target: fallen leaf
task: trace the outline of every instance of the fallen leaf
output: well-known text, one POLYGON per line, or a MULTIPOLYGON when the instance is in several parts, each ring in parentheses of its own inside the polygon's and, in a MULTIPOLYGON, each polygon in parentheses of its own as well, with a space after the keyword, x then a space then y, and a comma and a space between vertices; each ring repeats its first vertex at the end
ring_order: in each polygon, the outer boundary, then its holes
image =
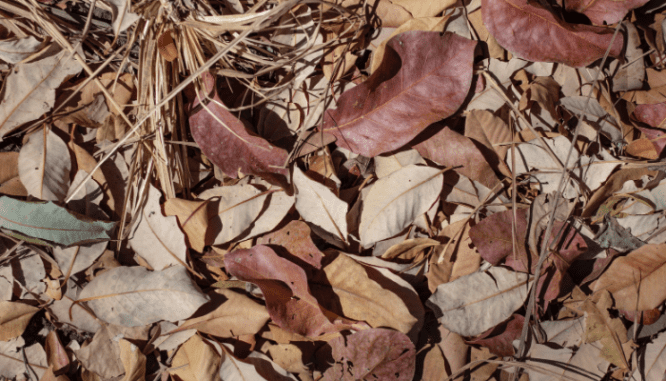
POLYGON ((420 215, 428 211, 437 200, 442 189, 443 183, 442 171, 436 168, 421 166, 409 165, 375 182, 363 201, 363 207, 359 229, 361 243, 366 248, 381 240, 394 236, 410 225, 420 215))
POLYGON ((57 331, 50 331, 47 335, 45 342, 45 351, 47 356, 49 367, 53 372, 59 374, 67 373, 71 363, 66 350, 62 344, 56 332, 57 331))
POLYGON ((591 1, 593 0, 574 0, 566 2, 566 10, 584 14, 596 25, 612 25, 622 20, 628 12, 647 3, 650 0, 623 0, 619 1, 607 0, 591 1))
POLYGON ((307 177, 299 168, 295 166, 293 174, 293 182, 296 189, 296 198, 295 205, 296 209, 303 218, 305 220, 320 227, 342 241, 347 242, 348 230, 346 216, 348 209, 348 204, 341 200, 326 186, 307 177))
POLYGON ((24 38, 11 39, 0 41, 0 59, 10 64, 16 64, 28 58, 32 55, 38 52, 43 45, 43 41, 40 41, 31 35, 24 38))
POLYGON ((177 217, 163 215, 160 203, 161 192, 149 183, 147 201, 141 210, 141 214, 136 220, 135 225, 130 228, 131 233, 128 241, 131 248, 146 261, 155 270, 159 271, 174 265, 186 266, 187 247, 185 243, 185 236, 178 225, 177 217))
POLYGON ((624 39, 620 33, 613 40, 613 30, 604 28, 579 24, 570 24, 558 18, 549 11, 536 3, 531 3, 526 0, 482 0, 483 19, 489 31, 504 48, 524 59, 535 62, 557 62, 576 67, 586 66, 603 57, 608 46, 612 43, 610 55, 614 57, 619 57, 621 53, 624 39))
POLYGON ((25 341, 21 336, 15 339, 7 341, 0 341, 0 375, 12 379, 16 377, 23 377, 26 371, 26 362, 35 372, 36 376, 41 378, 48 368, 46 354, 40 344, 36 343, 29 346, 25 346, 25 341), (27 357, 27 361, 23 360, 27 357))
POLYGON ((110 323, 130 327, 137 327, 153 323, 161 320, 176 321, 190 317, 199 307, 208 301, 208 297, 202 293, 182 266, 173 266, 164 270, 151 272, 142 267, 120 267, 108 270, 96 277, 84 287, 79 296, 78 302, 86 302, 98 318, 110 323))
POLYGON ((324 118, 324 130, 336 136, 338 145, 369 158, 402 147, 432 123, 452 115, 461 105, 471 86, 473 53, 476 43, 449 33, 442 36, 436 32, 411 31, 403 33, 393 38, 387 45, 388 49, 384 59, 385 63, 366 82, 347 91, 339 98, 337 109, 326 111, 324 118), (389 72, 398 60, 402 63, 397 72, 389 72))
POLYGON ((120 357, 125 370, 125 376, 122 381, 144 381, 146 372, 146 357, 136 345, 125 339, 118 340, 118 342, 120 349, 120 357))
POLYGON ((69 189, 70 182, 71 160, 69 150, 64 141, 47 127, 30 135, 28 141, 21 149, 18 160, 19 176, 29 194, 39 199, 50 201, 63 201, 69 189))
POLYGON ((521 335, 524 322, 524 316, 517 314, 513 314, 508 320, 489 330, 480 336, 466 342, 469 344, 477 344, 487 348, 494 354, 501 357, 510 356, 515 356, 515 351, 513 344, 514 340, 517 340, 521 335))
POLYGON ((219 380, 218 372, 222 361, 220 356, 213 346, 196 334, 180 347, 173 359, 169 373, 185 381, 214 381, 219 380))
POLYGON ((166 216, 176 216, 180 226, 185 234, 188 243, 190 247, 198 252, 203 252, 205 245, 205 237, 208 224, 208 214, 207 209, 209 204, 204 201, 195 201, 176 198, 172 198, 165 201, 163 208, 166 216))
POLYGON ((630 311, 641 311, 653 309, 661 305, 666 298, 666 290, 661 286, 666 270, 666 244, 648 244, 626 255, 615 259, 604 273, 594 282, 590 286, 593 292, 598 294, 605 290, 610 292, 618 309, 630 311))
POLYGON ((296 377, 288 373, 264 354, 254 351, 242 360, 237 358, 231 354, 232 347, 228 344, 223 344, 223 358, 219 373, 219 377, 223 380, 242 380, 271 381, 275 380, 286 381, 298 381, 296 377))
POLYGON ((16 65, 6 79, 2 95, 3 100, 0 104, 0 138, 2 138, 23 124, 39 118, 45 113, 51 110, 55 102, 55 89, 59 87, 63 81, 81 72, 81 67, 68 51, 64 50, 58 53, 31 63, 24 63, 16 65))
POLYGON ((1 301, 0 299, 0 341, 9 341, 22 335, 26 328, 30 320, 35 313, 39 311, 39 308, 31 306, 27 304, 17 302, 1 301))
POLYGON ((13 199, 4 195, 0 200, 0 215, 2 219, 0 227, 16 232, 27 239, 33 238, 42 243, 46 241, 68 246, 99 240, 111 240, 110 234, 115 228, 115 222, 91 221, 75 215, 50 201, 46 202, 26 202, 13 199))
POLYGON ((218 289, 214 291, 224 299, 221 305, 213 311, 205 315, 187 320, 174 331, 173 333, 189 329, 195 329, 200 332, 220 337, 227 338, 256 334, 263 327, 270 317, 265 306, 261 305, 244 295, 228 289, 218 289))
POLYGON ((423 157, 431 160, 443 166, 453 167, 455 171, 471 179, 479 182, 490 189, 493 189, 500 182, 493 170, 472 140, 454 131, 440 123, 437 123, 428 128, 438 129, 443 128, 438 132, 426 140, 413 146, 423 157))
POLYGON ((237 250, 224 256, 225 267, 229 273, 245 281, 251 282, 260 287, 266 299, 266 306, 273 321, 283 329, 305 336, 315 337, 325 333, 334 332, 339 329, 327 318, 326 312, 321 308, 318 301, 311 295, 304 269, 285 259, 277 256, 272 249, 264 245, 257 245, 249 249, 237 250))
POLYGON ((288 170, 280 167, 287 161, 287 151, 270 144, 265 140, 249 132, 241 121, 231 114, 223 104, 218 95, 215 85, 215 77, 206 71, 201 77, 203 88, 198 89, 199 95, 195 96, 194 90, 190 88, 189 120, 190 128, 194 139, 207 157, 227 175, 233 178, 238 178, 238 172, 263 176, 268 180, 279 181, 275 176, 287 176, 288 170), (205 96, 206 102, 200 103, 205 96))
POLYGON ((321 268, 321 262, 324 255, 317 247, 312 240, 311 236, 311 231, 307 224, 301 221, 291 221, 282 228, 272 233, 267 234, 257 239, 257 245, 277 245, 283 247, 292 255, 319 269, 321 268))
POLYGON ((322 380, 356 380, 374 378, 374 379, 403 381, 412 380, 415 370, 414 365, 416 356, 414 345, 407 336, 399 332, 381 328, 376 328, 360 331, 346 337, 339 337, 328 342, 332 349, 332 355, 335 362, 330 368, 325 371, 322 380))
POLYGON ((448 329, 463 336, 474 336, 482 333, 510 317, 525 301, 529 287, 527 284, 528 278, 527 274, 515 272, 501 267, 493 267, 487 271, 474 273, 460 278, 452 282, 439 285, 436 291, 425 304, 432 308, 441 323, 448 329))

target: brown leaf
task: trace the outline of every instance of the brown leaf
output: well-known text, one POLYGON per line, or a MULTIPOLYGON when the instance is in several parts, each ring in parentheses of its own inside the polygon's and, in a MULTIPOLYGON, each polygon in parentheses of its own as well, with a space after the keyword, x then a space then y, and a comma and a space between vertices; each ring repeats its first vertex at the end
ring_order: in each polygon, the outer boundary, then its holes
POLYGON ((656 128, 662 128, 666 127, 666 101, 661 103, 651 104, 643 104, 636 106, 632 114, 635 119, 656 128))
POLYGON ((199 336, 195 335, 179 348, 173 359, 169 373, 176 376, 183 381, 215 381, 220 379, 218 373, 222 360, 220 356, 214 348, 214 347, 199 336))
POLYGON ((206 232, 208 225, 208 212, 207 208, 209 204, 205 201, 194 201, 175 198, 167 199, 163 206, 166 217, 175 215, 178 219, 179 224, 182 229, 191 248, 199 252, 204 252, 206 232))
POLYGON ((590 287, 595 294, 600 293, 605 290, 610 292, 618 309, 630 311, 642 311, 654 309, 663 303, 666 298, 666 290, 663 286, 663 282, 666 276, 666 244, 649 244, 613 261, 606 271, 590 287))
POLYGON ((407 381, 412 380, 415 370, 414 366, 416 355, 414 345, 407 336, 399 332, 381 328, 358 331, 350 336, 336 338, 328 343, 332 348, 332 355, 335 362, 331 368, 327 369, 323 376, 322 381, 344 380, 351 381, 365 379, 373 379, 397 381, 407 381))
MULTIPOLYGON (((483 19, 488 29, 499 43, 506 49, 526 60, 537 62, 555 62, 562 63, 575 67, 586 66, 604 56, 606 50, 612 39, 613 30, 599 27, 577 24, 570 24, 558 18, 536 3, 525 0, 482 0, 483 19)), ((610 55, 616 57, 620 56, 623 44, 623 36, 619 33, 613 42, 610 55)))
MULTIPOLYGON (((209 334, 219 337, 227 338, 256 333, 263 327, 270 317, 265 306, 261 305, 244 295, 233 291, 229 289, 217 289, 215 292, 222 297, 223 301, 217 309, 203 316, 186 320, 184 323, 171 333, 177 332, 189 329, 197 329, 199 332, 209 334)), ((217 295, 213 295, 214 301, 217 295)))
POLYGON ((323 253, 316 247, 310 236, 311 230, 305 222, 299 221, 291 221, 281 229, 263 236, 257 240, 257 245, 278 245, 283 247, 292 255, 301 259, 318 269, 321 269, 321 261, 323 257, 323 253))
POLYGON ((435 123, 428 128, 435 130, 442 128, 436 134, 424 141, 413 146, 423 157, 431 160, 443 166, 454 167, 455 171, 473 180, 478 181, 489 189, 493 189, 500 181, 495 174, 493 170, 472 140, 454 131, 440 123, 435 123))
POLYGON ((610 25, 621 21, 630 10, 640 7, 650 0, 570 0, 565 3, 567 10, 585 14, 594 25, 610 25))
POLYGON ((387 45, 388 49, 382 65, 367 81, 344 93, 339 100, 337 109, 326 111, 324 119, 324 130, 336 136, 338 145, 359 154, 370 157, 402 147, 430 124, 453 114, 461 105, 471 87, 473 54, 476 43, 453 34, 447 33, 442 36, 436 32, 411 31, 396 36, 387 45))
POLYGON ((249 249, 237 250, 225 256, 224 260, 227 271, 242 280, 254 283, 260 287, 266 299, 266 305, 273 321, 282 328, 306 336, 315 337, 323 333, 335 331, 344 327, 342 324, 339 328, 330 321, 318 302, 310 292, 305 271, 300 267, 284 258, 278 257, 272 249, 264 245, 257 245, 249 249))
POLYGON ((239 172, 261 176, 279 183, 275 175, 287 176, 288 170, 280 167, 285 163, 287 156, 287 151, 272 145, 262 138, 250 133, 241 121, 231 114, 222 103, 215 87, 215 77, 206 71, 201 77, 203 88, 199 88, 199 96, 195 98, 195 91, 191 88, 188 95, 190 100, 189 109, 189 122, 191 131, 195 140, 207 157, 227 175, 233 178, 237 178, 239 172), (210 98, 209 102, 200 103, 204 97, 210 98))
POLYGON ((22 335, 32 317, 39 309, 30 305, 18 302, 0 301, 0 341, 8 341, 22 335))
POLYGON ((472 110, 467 116, 465 120, 465 136, 481 144, 485 149, 476 145, 492 168, 499 171, 507 177, 511 177, 511 171, 505 163, 506 153, 509 148, 509 145, 499 145, 502 143, 510 142, 512 138, 510 129, 504 120, 499 117, 493 115, 490 111, 484 110, 472 110))

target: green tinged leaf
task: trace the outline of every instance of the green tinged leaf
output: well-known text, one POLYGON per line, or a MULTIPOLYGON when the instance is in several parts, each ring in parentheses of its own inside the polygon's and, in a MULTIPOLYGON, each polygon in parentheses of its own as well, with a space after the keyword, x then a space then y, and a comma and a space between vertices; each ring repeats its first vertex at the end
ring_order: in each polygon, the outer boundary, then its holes
POLYGON ((68 246, 97 241, 110 240, 110 235, 115 228, 115 223, 91 220, 84 216, 76 215, 66 209, 51 202, 26 202, 3 196, 0 199, 0 228, 6 229, 16 232, 16 236, 27 241, 26 237, 30 237, 40 243, 46 241, 57 244, 68 246))

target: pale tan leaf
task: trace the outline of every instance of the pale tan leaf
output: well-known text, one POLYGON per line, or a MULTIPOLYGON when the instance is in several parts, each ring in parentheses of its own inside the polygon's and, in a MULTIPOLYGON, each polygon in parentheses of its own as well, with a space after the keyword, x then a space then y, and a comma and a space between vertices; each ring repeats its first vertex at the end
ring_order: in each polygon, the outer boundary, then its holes
POLYGON ((136 345, 125 339, 118 340, 118 342, 120 349, 120 358, 123 364, 125 371, 125 375, 122 381, 144 381, 146 372, 146 357, 136 345))
POLYGON ((79 301, 87 301, 87 304, 98 317, 107 322, 129 327, 141 326, 162 320, 175 321, 187 318, 209 299, 198 287, 189 276, 184 267, 180 266, 173 266, 164 270, 151 272, 142 267, 118 267, 104 272, 92 280, 81 292, 79 296, 79 301))
POLYGON ((176 198, 170 198, 164 204, 164 211, 167 216, 176 216, 180 225, 184 231, 191 248, 202 253, 205 245, 205 236, 208 224, 207 211, 208 204, 204 201, 195 201, 176 198))
POLYGON ((0 152, 0 184, 7 182, 11 179, 19 176, 18 167, 18 162, 19 152, 0 152))
POLYGON ((375 169, 375 173, 378 178, 383 178, 404 167, 413 164, 426 164, 424 160, 421 156, 418 151, 414 149, 403 151, 388 156, 380 155, 373 158, 375 169))
POLYGON ((455 281, 439 285, 436 291, 428 300, 426 304, 432 308, 442 324, 448 329, 463 336, 474 336, 480 334, 507 319, 525 302, 529 288, 527 284, 528 274, 519 273, 500 267, 493 267, 486 271, 474 273, 460 278, 455 281))
POLYGON ((30 367, 34 370, 38 377, 42 377, 48 368, 46 353, 39 343, 26 347, 23 337, 19 337, 9 341, 0 341, 0 375, 12 379, 16 377, 23 377, 26 370, 26 361, 24 361, 24 354, 23 350, 25 350, 25 357, 30 367))
POLYGON ((417 217, 429 210, 438 198, 443 186, 443 178, 442 171, 436 168, 413 165, 409 165, 375 182, 363 201, 363 208, 359 230, 362 245, 367 248, 379 241, 394 236, 410 225, 417 217))
POLYGON ((398 244, 392 246, 385 252, 380 257, 386 259, 398 258, 405 260, 409 260, 413 259, 418 255, 422 253, 429 248, 440 244, 439 241, 427 238, 417 238, 406 240, 398 244))
MULTIPOLYGON (((374 272, 374 276, 370 278, 369 273, 374 269, 366 268, 341 252, 336 259, 324 268, 323 279, 316 278, 310 285, 313 293, 324 307, 345 317, 366 322, 373 327, 390 327, 411 336, 420 329, 420 324, 417 311, 411 311, 406 301, 393 291, 400 292, 404 295, 405 288, 398 285, 381 274, 374 272)), ((411 298, 418 300, 416 294, 412 294, 411 298)))
POLYGON ((133 250, 144 259, 145 259, 152 268, 159 271, 173 265, 185 266, 187 247, 185 243, 185 236, 178 225, 177 218, 172 216, 167 217, 162 214, 161 206, 159 202, 161 195, 159 190, 150 183, 146 203, 141 210, 141 215, 137 220, 131 231, 129 243, 133 250))
POLYGON ((71 160, 68 148, 64 141, 49 129, 45 128, 30 135, 28 142, 21 148, 18 161, 19 177, 30 195, 46 201, 63 201, 69 189, 70 182, 71 160))
POLYGON ((103 326, 95 334, 91 341, 85 346, 75 352, 77 358, 81 363, 85 369, 95 372, 104 379, 114 378, 119 376, 125 371, 120 356, 120 348, 117 341, 112 340, 117 333, 109 326, 103 326))
POLYGON ((29 57, 40 49, 44 42, 37 40, 34 36, 29 36, 25 38, 6 40, 0 41, 0 59, 10 64, 16 64, 29 57))
POLYGON ((177 332, 189 329, 195 329, 202 333, 210 334, 219 337, 228 338, 257 333, 263 327, 270 317, 266 307, 256 302, 244 295, 228 289, 217 289, 216 293, 222 297, 223 303, 215 310, 205 315, 188 320, 178 327, 177 332))
POLYGON ((35 313, 39 311, 39 308, 18 302, 0 301, 0 341, 8 341, 22 335, 30 320, 35 313))
POLYGON ((208 226, 206 234, 206 243, 218 245, 229 242, 237 238, 250 228, 261 212, 268 196, 268 192, 263 192, 251 185, 242 184, 232 186, 218 187, 206 191, 199 195, 199 199, 207 199, 211 200, 211 206, 209 207, 208 226))
POLYGON ((35 62, 24 64, 19 64, 12 70, 5 83, 0 106, 0 139, 25 123, 37 119, 53 107, 55 100, 55 89, 65 80, 81 71, 81 67, 68 51, 64 50, 59 53, 35 62))
POLYGON ((290 381, 288 380, 298 381, 295 376, 287 372, 274 362, 267 356, 260 352, 252 351, 247 357, 242 360, 237 358, 233 355, 233 347, 228 344, 224 344, 223 355, 223 361, 220 367, 219 377, 223 380, 227 381, 243 381, 247 380, 260 381, 290 381))
POLYGON ((615 305, 618 309, 632 311, 640 311, 653 309, 661 305, 666 298, 666 289, 662 286, 666 275, 666 244, 653 244, 643 246, 627 255, 615 259, 608 268, 590 287, 596 295, 605 290, 609 291, 615 301, 615 305))
POLYGON ((309 222, 318 226, 337 237, 341 240, 346 242, 348 231, 346 217, 348 209, 348 204, 341 200, 328 188, 322 184, 315 181, 306 176, 296 165, 293 174, 293 182, 296 189, 296 197, 295 206, 305 221, 309 222))
POLYGON ((183 381, 215 381, 219 380, 218 372, 221 362, 220 356, 210 344, 204 341, 199 335, 193 336, 184 344, 180 348, 173 359, 169 373, 176 376, 183 381))

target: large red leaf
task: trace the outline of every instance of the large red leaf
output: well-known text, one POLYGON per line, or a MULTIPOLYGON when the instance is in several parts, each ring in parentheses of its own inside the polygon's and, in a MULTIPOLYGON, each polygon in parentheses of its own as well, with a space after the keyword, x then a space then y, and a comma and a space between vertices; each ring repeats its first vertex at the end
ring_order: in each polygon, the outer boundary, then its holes
POLYGON ((373 380, 408 381, 413 379, 415 371, 415 364, 416 354, 414 345, 405 333, 381 328, 375 328, 360 331, 348 336, 335 338, 328 343, 332 348, 332 354, 334 362, 333 366, 325 371, 322 380, 373 380))
POLYGON ((393 37, 389 42, 380 68, 370 76, 367 81, 343 93, 338 101, 338 108, 325 112, 324 129, 336 136, 338 145, 359 154, 370 157, 402 147, 430 124, 450 116, 461 106, 471 87, 473 58, 476 42, 448 33, 441 35, 437 32, 409 31, 393 37))
POLYGON ((666 101, 661 103, 653 104, 644 104, 636 106, 636 107, 632 115, 635 119, 639 121, 647 124, 653 127, 660 128, 666 128, 666 101))
POLYGON ((242 122, 234 116, 225 108, 218 95, 215 86, 215 77, 211 74, 206 72, 201 75, 201 81, 206 93, 196 97, 193 88, 188 89, 189 107, 189 123, 193 138, 207 157, 227 175, 237 179, 239 170, 245 174, 259 175, 269 180, 277 181, 276 174, 284 176, 288 175, 288 170, 281 167, 285 162, 288 155, 286 151, 272 145, 264 139, 248 131, 242 122), (200 99, 209 97, 211 101, 201 104, 200 99))
POLYGON ((650 0, 566 0, 566 7, 567 10, 585 14, 595 25, 613 24, 622 20, 628 11, 639 7, 647 3, 650 0))
MULTIPOLYGON (((586 66, 603 56, 612 39, 613 30, 589 25, 570 24, 556 17, 549 11, 539 6, 537 2, 525 0, 482 0, 483 21, 489 31, 501 46, 524 59, 536 62, 559 62, 575 67, 586 66)), ((611 56, 620 57, 623 45, 623 36, 619 33, 614 41, 610 52, 611 56)))
POLYGON ((524 324, 524 316, 517 314, 513 314, 507 321, 492 328, 482 334, 478 337, 471 340, 465 341, 469 344, 477 344, 488 348, 490 352, 499 356, 512 356, 515 354, 515 350, 513 346, 513 341, 519 338, 524 324))
POLYGON ((287 331, 306 336, 315 337, 323 333, 331 332, 350 327, 343 324, 335 325, 329 321, 320 307, 318 302, 310 293, 305 272, 301 267, 279 256, 270 248, 264 245, 257 245, 250 249, 237 250, 224 256, 224 263, 228 272, 242 280, 256 284, 262 291, 266 300, 266 306, 273 321, 279 326, 287 331))

